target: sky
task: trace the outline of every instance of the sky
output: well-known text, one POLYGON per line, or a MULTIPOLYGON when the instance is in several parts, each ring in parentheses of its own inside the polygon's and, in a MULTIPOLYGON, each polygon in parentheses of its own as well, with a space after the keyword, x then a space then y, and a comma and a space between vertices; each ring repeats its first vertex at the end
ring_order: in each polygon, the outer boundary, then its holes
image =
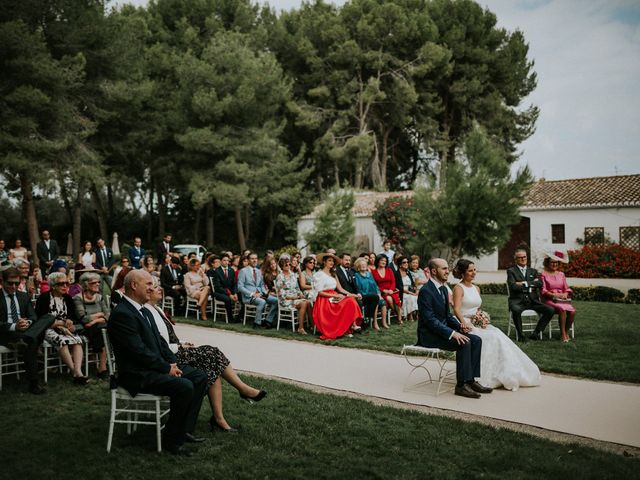
MULTIPOLYGON (((541 108, 536 131, 520 148, 521 157, 514 168, 527 164, 536 178, 551 180, 640 173, 640 0, 478 0, 479 4, 496 14, 499 26, 511 31, 518 29, 523 32, 529 47, 529 58, 534 61, 539 85, 522 103, 523 107, 533 104, 541 108)), ((269 0, 269 4, 279 10, 298 7, 302 0, 269 0)), ((118 1, 145 6, 147 0, 118 1)), ((344 0, 332 2, 340 6, 344 0)))

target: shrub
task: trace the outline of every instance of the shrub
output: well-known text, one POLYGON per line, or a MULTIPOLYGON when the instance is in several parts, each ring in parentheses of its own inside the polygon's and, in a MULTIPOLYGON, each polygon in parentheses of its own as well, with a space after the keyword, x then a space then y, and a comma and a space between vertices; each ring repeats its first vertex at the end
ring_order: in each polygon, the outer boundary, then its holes
POLYGON ((416 234, 410 224, 410 217, 413 210, 414 210, 412 198, 401 196, 394 196, 386 199, 385 201, 378 205, 372 216, 373 221, 384 240, 389 239, 396 249, 402 252, 406 246, 407 239, 416 234))
POLYGON ((569 250, 570 263, 564 267, 565 274, 569 277, 590 278, 640 278, 640 252, 628 248, 617 244, 611 245, 585 246, 577 250, 569 250))
POLYGON ((628 303, 639 304, 640 302, 640 289, 629 289, 626 299, 627 304, 628 303))
POLYGON ((488 294, 507 295, 507 288, 506 283, 486 283, 484 284, 477 284, 482 294, 488 294))

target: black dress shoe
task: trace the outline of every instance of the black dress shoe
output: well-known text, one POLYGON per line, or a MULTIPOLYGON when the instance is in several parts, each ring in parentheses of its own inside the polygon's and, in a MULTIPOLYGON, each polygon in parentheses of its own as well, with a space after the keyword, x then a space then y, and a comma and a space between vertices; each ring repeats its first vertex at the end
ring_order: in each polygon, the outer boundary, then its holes
POLYGON ((29 385, 28 389, 29 393, 36 395, 46 394, 46 389, 42 386, 36 381, 37 382, 31 382, 29 385))
POLYGON ((194 450, 187 448, 183 445, 168 444, 164 446, 163 451, 172 455, 189 457, 193 456, 194 450))
POLYGON ((491 393, 493 389, 488 387, 486 387, 480 384, 476 381, 472 382, 467 385, 474 391, 482 394, 491 393))
POLYGON ((267 329, 272 329, 273 327, 273 325, 272 324, 267 322, 263 322, 261 325, 262 328, 267 329))
POLYGON ((481 395, 472 390, 470 386, 467 384, 465 384, 461 386, 456 386, 454 391, 455 395, 462 396, 468 398, 472 398, 477 399, 481 398, 481 395))
POLYGON ((533 332, 529 337, 530 340, 536 341, 540 340, 539 333, 533 332))
POLYGON ((83 386, 88 384, 89 382, 89 378, 84 376, 80 376, 82 377, 74 377, 73 379, 73 383, 77 385, 83 386))
POLYGON ((205 437, 197 437, 190 433, 186 433, 185 436, 185 442, 188 443, 200 443, 205 441, 205 437))
POLYGON ((526 343, 527 340, 525 336, 519 334, 518 337, 518 342, 525 343, 526 343))
POLYGON ((239 393, 239 395, 241 399, 246 401, 249 403, 253 403, 261 401, 267 394, 267 392, 263 390, 260 390, 258 394, 257 393, 254 397, 250 397, 241 393, 239 393))
POLYGON ((209 418, 209 425, 212 432, 216 430, 221 431, 225 433, 231 433, 235 434, 239 432, 238 429, 231 427, 227 429, 219 425, 213 416, 209 418))

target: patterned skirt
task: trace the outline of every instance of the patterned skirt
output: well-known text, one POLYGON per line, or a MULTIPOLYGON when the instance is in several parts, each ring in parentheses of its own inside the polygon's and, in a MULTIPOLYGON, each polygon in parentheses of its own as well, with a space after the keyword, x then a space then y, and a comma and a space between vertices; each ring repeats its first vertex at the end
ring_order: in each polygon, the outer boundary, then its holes
POLYGON ((56 347, 59 347, 67 345, 71 345, 82 344, 83 342, 82 338, 78 335, 74 334, 68 335, 63 334, 53 329, 47 329, 45 333, 45 340, 52 345, 56 347))
POLYGON ((208 378, 207 388, 212 385, 230 363, 227 357, 216 347, 208 345, 202 345, 202 346, 190 348, 179 348, 176 355, 178 362, 187 364, 206 373, 208 378))

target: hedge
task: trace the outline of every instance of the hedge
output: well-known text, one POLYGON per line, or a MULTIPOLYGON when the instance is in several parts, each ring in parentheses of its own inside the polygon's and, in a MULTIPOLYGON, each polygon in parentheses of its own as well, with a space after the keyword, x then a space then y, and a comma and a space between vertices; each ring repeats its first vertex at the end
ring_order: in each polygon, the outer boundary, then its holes
MULTIPOLYGON (((611 287, 601 286, 573 286, 573 299, 581 301, 612 302, 640 303, 640 289, 630 289, 627 298, 622 291, 611 287)), ((485 283, 483 284, 477 284, 483 294, 488 294, 507 295, 507 290, 506 283, 485 283)))

